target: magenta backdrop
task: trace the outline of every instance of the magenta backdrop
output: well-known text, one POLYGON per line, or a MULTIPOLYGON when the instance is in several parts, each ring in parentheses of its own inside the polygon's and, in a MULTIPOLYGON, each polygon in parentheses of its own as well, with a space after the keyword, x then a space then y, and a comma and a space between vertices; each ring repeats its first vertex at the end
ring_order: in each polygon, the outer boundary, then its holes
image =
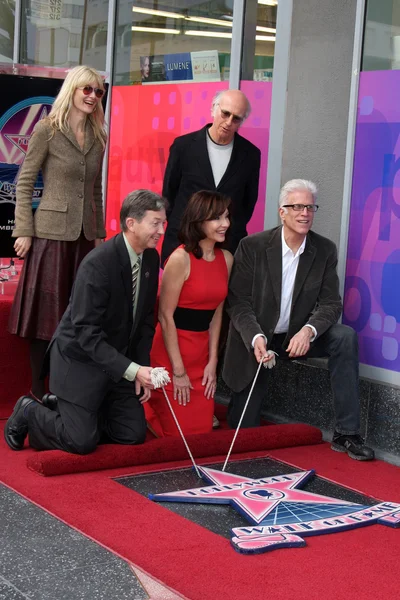
MULTIPOLYGON (((170 145, 177 136, 199 129, 211 120, 210 111, 211 101, 215 93, 228 87, 228 81, 215 83, 198 83, 168 84, 141 86, 117 86, 112 89, 110 140, 106 219, 107 233, 112 235, 119 230, 118 217, 122 200, 133 189, 146 188, 160 193, 170 145)), ((272 82, 243 82, 242 89, 252 104, 252 113, 239 132, 260 148, 262 155, 259 194, 259 198, 248 229, 250 233, 263 230, 265 205, 266 175, 268 156, 269 130, 272 82)))

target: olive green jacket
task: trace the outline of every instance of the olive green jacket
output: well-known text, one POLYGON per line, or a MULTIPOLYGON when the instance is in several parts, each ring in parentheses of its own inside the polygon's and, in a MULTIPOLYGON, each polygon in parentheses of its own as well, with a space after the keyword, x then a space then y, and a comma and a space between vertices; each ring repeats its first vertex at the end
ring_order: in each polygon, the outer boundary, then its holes
POLYGON ((70 241, 78 239, 82 230, 88 240, 105 237, 102 197, 102 169, 103 149, 101 143, 95 137, 91 124, 87 122, 85 132, 85 142, 83 152, 71 130, 66 135, 57 130, 52 137, 51 126, 44 119, 35 125, 29 144, 27 154, 19 174, 16 193, 15 228, 12 233, 13 237, 34 236, 53 240, 70 241), (42 198, 34 216, 32 212, 32 197, 37 176, 42 168, 44 186, 42 198))

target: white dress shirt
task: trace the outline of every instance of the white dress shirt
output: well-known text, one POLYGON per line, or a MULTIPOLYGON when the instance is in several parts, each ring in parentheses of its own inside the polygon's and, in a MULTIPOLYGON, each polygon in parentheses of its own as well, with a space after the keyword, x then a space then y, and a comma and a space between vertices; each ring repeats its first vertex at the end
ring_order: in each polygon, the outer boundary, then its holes
POLYGON ((284 235, 284 227, 282 227, 281 235, 282 245, 282 281, 281 294, 280 317, 275 329, 274 333, 278 334, 287 332, 288 330, 294 287, 297 270, 301 254, 304 252, 306 241, 306 236, 301 245, 295 254, 293 252, 286 243, 284 235))
MULTIPOLYGON (((306 243, 306 236, 295 254, 286 243, 284 235, 284 227, 282 227, 281 235, 282 245, 282 282, 281 293, 280 316, 274 332, 276 334, 286 333, 288 331, 293 295, 294 287, 300 256, 304 252, 306 243)), ((313 338, 309 341, 313 341, 317 335, 317 330, 311 325, 305 324, 313 330, 313 338)), ((261 334, 257 334, 252 341, 252 345, 254 348, 254 342, 261 334)))

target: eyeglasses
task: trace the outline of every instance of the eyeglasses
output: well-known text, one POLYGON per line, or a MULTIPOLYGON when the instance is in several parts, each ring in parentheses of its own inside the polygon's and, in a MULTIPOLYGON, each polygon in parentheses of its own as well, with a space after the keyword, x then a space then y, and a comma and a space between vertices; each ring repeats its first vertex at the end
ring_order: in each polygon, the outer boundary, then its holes
POLYGON ((296 212, 302 212, 305 208, 308 212, 312 212, 314 213, 318 211, 319 205, 313 204, 306 205, 302 204, 293 204, 291 205, 283 205, 282 208, 291 208, 296 212))
POLYGON ((87 85, 87 86, 76 88, 82 90, 84 95, 88 96, 94 92, 96 97, 101 99, 104 94, 104 90, 100 88, 95 88, 91 86, 87 85))
POLYGON ((239 116, 232 113, 228 111, 223 109, 219 106, 222 118, 228 120, 232 115, 232 119, 233 123, 238 124, 242 123, 244 119, 244 117, 239 116))

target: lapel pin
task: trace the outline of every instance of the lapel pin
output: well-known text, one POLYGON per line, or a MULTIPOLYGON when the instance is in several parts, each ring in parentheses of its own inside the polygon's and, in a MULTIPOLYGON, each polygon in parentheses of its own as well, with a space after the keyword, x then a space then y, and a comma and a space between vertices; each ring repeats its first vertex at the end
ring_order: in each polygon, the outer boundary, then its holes
POLYGON ((149 276, 149 272, 147 272, 149 271, 145 272, 145 277, 148 278, 149 276))

